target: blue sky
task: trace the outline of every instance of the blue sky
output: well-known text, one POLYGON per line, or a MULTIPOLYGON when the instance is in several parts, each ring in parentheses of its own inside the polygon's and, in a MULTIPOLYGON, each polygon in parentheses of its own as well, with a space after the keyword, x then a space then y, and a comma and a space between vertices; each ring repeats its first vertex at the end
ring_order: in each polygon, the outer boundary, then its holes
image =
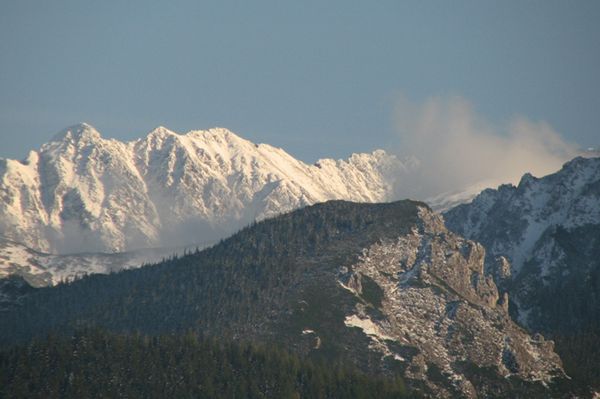
POLYGON ((253 141, 271 143, 310 163, 323 156, 346 157, 349 153, 401 145, 403 132, 396 124, 398 100, 406 99, 420 105, 434 98, 459 97, 469 102, 473 112, 492 126, 503 125, 517 117, 548 124, 566 140, 584 147, 600 144, 600 2, 596 1, 302 1, 170 1, 6 1, 0 2, 0 157, 22 158, 65 127, 81 121, 92 123, 106 136, 127 140, 138 138, 160 124, 180 132, 222 125, 253 141))

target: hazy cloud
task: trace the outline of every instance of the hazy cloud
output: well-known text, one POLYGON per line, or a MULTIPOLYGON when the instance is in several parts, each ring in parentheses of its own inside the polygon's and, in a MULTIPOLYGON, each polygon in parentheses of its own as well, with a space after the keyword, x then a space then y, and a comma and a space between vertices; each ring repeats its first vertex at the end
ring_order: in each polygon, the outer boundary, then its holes
POLYGON ((403 177, 398 189, 398 196, 422 199, 444 192, 455 191, 486 181, 495 184, 517 182, 524 173, 529 172, 536 176, 541 176, 558 170, 563 163, 577 154, 577 146, 567 142, 547 123, 531 121, 523 117, 517 117, 502 126, 495 126, 474 111, 468 101, 459 97, 434 97, 421 104, 415 104, 404 98, 398 100, 394 113, 396 127, 401 141, 400 155, 414 155, 420 162, 415 172, 403 177))

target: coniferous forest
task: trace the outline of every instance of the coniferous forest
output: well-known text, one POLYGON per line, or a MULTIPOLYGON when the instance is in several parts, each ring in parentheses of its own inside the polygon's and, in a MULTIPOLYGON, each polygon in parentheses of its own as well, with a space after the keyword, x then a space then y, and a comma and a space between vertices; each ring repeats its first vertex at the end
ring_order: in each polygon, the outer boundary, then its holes
POLYGON ((95 329, 76 332, 72 337, 54 335, 0 352, 0 398, 88 398, 97 397, 118 398, 380 398, 408 398, 403 381, 399 378, 366 375, 347 365, 316 362, 300 358, 276 347, 243 343, 225 343, 193 334, 149 336, 136 334, 128 335, 115 334, 95 329))

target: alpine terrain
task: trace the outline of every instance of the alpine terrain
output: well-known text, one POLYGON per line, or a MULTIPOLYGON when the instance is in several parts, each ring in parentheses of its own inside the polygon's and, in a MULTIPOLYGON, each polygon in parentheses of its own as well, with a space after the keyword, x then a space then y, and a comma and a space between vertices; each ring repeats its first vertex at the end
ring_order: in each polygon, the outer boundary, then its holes
POLYGON ((381 150, 368 154, 354 154, 347 161, 323 159, 311 166, 295 159, 281 149, 264 144, 254 144, 222 128, 178 134, 160 126, 142 139, 127 143, 102 138, 97 130, 87 124, 80 124, 64 130, 37 151, 32 151, 25 161, 0 159, 0 235, 38 251, 61 254, 79 252, 120 252, 150 247, 181 246, 223 238, 249 223, 306 205, 333 199, 344 199, 363 202, 385 201, 391 199, 392 179, 408 167, 394 157, 381 150))
POLYGON ((520 322, 530 328, 543 331, 580 329, 592 325, 600 327, 600 158, 583 158, 579 157, 565 164, 559 172, 538 179, 528 174, 524 175, 518 186, 502 185, 496 190, 486 189, 470 203, 457 206, 444 214, 447 226, 459 234, 482 243, 488 251, 488 269, 495 277, 502 290, 510 292, 520 322))
POLYGON ((455 232, 482 243, 488 251, 486 266, 487 272, 494 276, 501 292, 508 292, 510 297, 510 311, 516 320, 533 332, 541 332, 554 338, 569 375, 583 383, 593 386, 596 391, 600 390, 600 158, 575 158, 556 173, 540 178, 525 174, 517 186, 503 185, 496 190, 486 189, 470 203, 457 206, 445 213, 446 225, 455 232))
POLYGON ((332 200, 252 225, 209 249, 158 264, 108 275, 94 275, 69 283, 40 289, 22 298, 18 307, 3 313, 2 320, 7 328, 0 329, 0 343, 6 344, 21 341, 53 330, 68 333, 78 328, 101 327, 120 332, 135 331, 151 334, 197 331, 207 335, 285 346, 303 357, 344 361, 369 373, 402 376, 412 389, 433 397, 547 397, 563 391, 566 378, 552 342, 539 335, 532 336, 512 321, 507 310, 508 295, 499 293, 493 279, 484 272, 485 249, 479 244, 465 239, 447 230, 441 217, 422 203, 405 201, 383 204, 359 204, 332 200))
POLYGON ((323 159, 311 166, 295 159, 281 149, 264 144, 254 144, 225 129, 218 128, 205 131, 194 131, 181 135, 160 126, 144 138, 128 143, 103 139, 98 131, 86 123, 66 128, 38 151, 32 151, 24 162, 0 158, 0 277, 12 274, 20 275, 36 287, 90 273, 105 273, 160 260, 187 247, 203 247, 236 231, 249 223, 307 205, 332 199, 372 202, 392 200, 393 181, 415 165, 410 159, 404 163, 381 150, 368 154, 354 154, 347 161, 323 159))

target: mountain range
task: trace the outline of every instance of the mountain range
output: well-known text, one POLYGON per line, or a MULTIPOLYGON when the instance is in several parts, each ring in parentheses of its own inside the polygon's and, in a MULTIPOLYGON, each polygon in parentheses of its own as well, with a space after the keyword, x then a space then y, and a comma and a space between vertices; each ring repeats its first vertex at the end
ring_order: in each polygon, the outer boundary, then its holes
POLYGON ((0 280, 0 310, 7 329, 0 329, 0 345, 9 345, 52 331, 74 332, 80 328, 99 327, 120 332, 139 331, 146 334, 180 333, 188 330, 229 339, 283 345, 303 357, 347 361, 367 373, 401 375, 413 390, 434 397, 536 397, 589 396, 589 386, 599 390, 600 334, 600 157, 574 158, 553 174, 538 178, 525 173, 518 185, 504 184, 493 190, 488 182, 431 197, 429 203, 406 201, 376 204, 394 200, 404 176, 419 167, 416 158, 399 159, 379 149, 370 154, 354 154, 347 160, 324 159, 309 165, 270 145, 251 143, 222 128, 179 134, 160 127, 143 138, 127 143, 102 138, 92 126, 83 123, 64 130, 22 161, 0 159, 0 277, 22 275, 0 280), (80 278, 95 273, 111 275, 80 278))
POLYGON ((225 237, 249 223, 303 206, 332 199, 343 199, 360 202, 380 202, 392 199, 393 180, 412 165, 380 150, 367 154, 354 154, 347 160, 321 159, 311 166, 294 158, 281 149, 265 144, 254 144, 225 129, 214 129, 178 134, 160 126, 143 138, 127 143, 102 138, 98 131, 88 124, 81 124, 66 129, 36 151, 31 151, 25 161, 0 159, 0 235, 38 251, 60 254, 79 252, 121 252, 150 247, 182 246, 195 243, 199 236, 205 242, 225 237))

